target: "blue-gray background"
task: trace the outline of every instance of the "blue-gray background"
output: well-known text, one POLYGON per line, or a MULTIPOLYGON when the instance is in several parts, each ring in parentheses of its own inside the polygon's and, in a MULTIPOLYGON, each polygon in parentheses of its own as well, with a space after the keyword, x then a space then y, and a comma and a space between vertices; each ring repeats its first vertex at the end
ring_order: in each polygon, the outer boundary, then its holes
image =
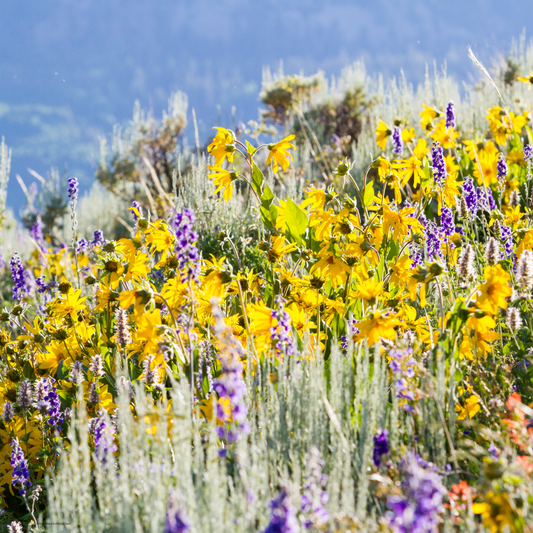
POLYGON ((512 39, 519 37, 533 12, 533 0, 306 0, 2 0, 0 7, 0 133, 13 150, 12 170, 7 203, 17 210, 23 198, 14 174, 32 182, 28 166, 44 175, 52 165, 77 176, 85 187, 90 185, 99 156, 99 136, 111 133, 113 124, 130 120, 135 99, 159 116, 171 92, 180 89, 189 95, 190 109, 195 108, 200 124, 201 137, 207 137, 209 127, 220 121, 229 125, 232 105, 239 119, 257 119, 258 96, 264 64, 276 70, 283 59, 285 72, 311 74, 322 68, 330 76, 362 56, 369 72, 397 76, 402 68, 411 82, 422 81, 427 63, 446 61, 449 72, 468 82, 476 75, 466 55, 468 44, 486 64, 508 52, 512 39))

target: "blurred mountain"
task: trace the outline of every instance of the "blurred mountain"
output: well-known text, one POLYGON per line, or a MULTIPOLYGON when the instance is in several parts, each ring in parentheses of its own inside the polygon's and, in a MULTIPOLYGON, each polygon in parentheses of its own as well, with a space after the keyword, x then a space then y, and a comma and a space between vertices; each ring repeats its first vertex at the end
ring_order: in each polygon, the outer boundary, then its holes
POLYGON ((238 119, 256 118, 262 70, 266 64, 276 70, 281 59, 286 73, 301 72, 310 74, 321 68, 329 75, 338 74, 343 67, 362 56, 370 72, 382 72, 385 76, 398 75, 402 68, 411 82, 422 81, 426 63, 447 61, 448 71, 467 81, 474 73, 465 52, 468 44, 485 63, 508 51, 512 39, 519 37, 531 8, 531 0, 514 0, 502 6, 501 0, 372 0, 261 0, 105 0, 2 0, 0 23, 0 133, 13 150, 12 173, 7 203, 17 209, 22 202, 20 187, 14 178, 17 173, 30 183, 29 166, 44 176, 51 166, 66 168, 86 186, 91 183, 99 156, 99 136, 108 135, 115 123, 128 123, 136 98, 159 117, 172 90, 186 91, 198 118, 201 138, 206 138, 212 124, 229 123, 234 105, 238 119))

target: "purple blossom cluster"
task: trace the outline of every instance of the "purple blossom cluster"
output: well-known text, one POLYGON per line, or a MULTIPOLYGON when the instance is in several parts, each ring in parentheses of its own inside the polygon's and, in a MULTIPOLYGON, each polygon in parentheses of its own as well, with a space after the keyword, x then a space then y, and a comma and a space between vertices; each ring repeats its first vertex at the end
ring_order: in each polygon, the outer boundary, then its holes
POLYGON ((96 456, 103 464, 107 463, 107 458, 109 454, 117 451, 117 447, 112 436, 112 429, 106 421, 106 417, 107 413, 105 409, 101 409, 98 413, 97 417, 90 420, 89 425, 89 431, 93 436, 94 448, 96 456))
POLYGON ((422 213, 418 218, 424 227, 424 231, 426 248, 426 259, 429 261, 436 259, 442 258, 440 228, 432 221, 428 220, 422 213))
POLYGON ((277 497, 273 499, 270 505, 271 509, 271 520, 264 532, 265 533, 300 533, 300 527, 296 515, 296 509, 290 502, 288 494, 286 490, 282 489, 277 497))
POLYGON ((389 434, 388 430, 378 429, 376 433, 373 438, 374 443, 373 454, 373 460, 374 464, 378 467, 380 466, 383 455, 388 455, 389 451, 389 447, 388 436, 389 434))
POLYGON ((36 220, 34 224, 30 230, 30 235, 33 240, 37 243, 41 250, 44 250, 45 246, 43 231, 42 221, 41 217, 39 213, 37 213, 36 220))
MULTIPOLYGON (((142 217, 142 210, 140 202, 139 202, 135 200, 132 203, 132 207, 134 207, 139 213, 142 217)), ((132 213, 134 221, 137 222, 139 218, 139 217, 132 209, 132 213)))
POLYGON ((48 283, 46 283, 46 278, 45 276, 41 276, 37 278, 36 277, 37 292, 40 294, 51 294, 55 288, 56 286, 56 282, 52 281, 48 283))
POLYGON ((94 231, 93 240, 89 241, 85 238, 78 239, 76 251, 78 254, 89 251, 89 250, 93 249, 98 246, 104 246, 107 242, 104 238, 103 231, 98 229, 94 231))
POLYGON ((330 515, 324 506, 326 505, 329 499, 329 495, 325 488, 328 480, 328 476, 323 474, 322 470, 325 463, 320 452, 316 446, 312 446, 309 451, 306 463, 307 473, 303 487, 303 491, 301 503, 301 510, 304 517, 304 525, 307 529, 311 529, 315 525, 319 526, 328 522, 330 515))
POLYGON ((166 521, 165 526, 164 533, 187 533, 190 529, 189 525, 181 509, 181 506, 178 501, 178 498, 175 497, 170 500, 167 511, 166 516, 166 521))
POLYGON ((347 335, 341 337, 341 349, 347 353, 348 347, 348 341, 349 337, 353 338, 360 333, 360 329, 356 326, 360 321, 352 317, 347 324, 347 335))
POLYGON ((508 168, 507 163, 505 157, 502 152, 501 154, 500 152, 497 164, 497 177, 499 181, 505 181, 508 175, 508 168))
POLYGON ((414 269, 419 267, 423 265, 423 256, 420 248, 416 243, 411 243, 408 248, 409 258, 412 262, 412 268, 414 269))
POLYGON ((446 129, 451 128, 455 128, 456 126, 456 120, 454 107, 454 103, 451 101, 447 104, 446 111, 446 120, 445 125, 446 129))
POLYGON ((215 321, 214 334, 218 343, 220 361, 222 369, 220 376, 214 382, 214 389, 219 397, 216 414, 217 418, 223 425, 216 427, 219 438, 224 438, 229 442, 235 442, 241 434, 246 434, 250 429, 250 425, 247 421, 248 410, 244 400, 246 386, 243 377, 243 365, 240 359, 244 357, 244 350, 225 323, 217 301, 214 297, 212 301, 212 314, 215 321))
POLYGON ((480 187, 477 189, 478 205, 479 208, 486 211, 490 213, 496 208, 496 204, 491 189, 487 187, 480 187))
MULTIPOLYGON (((395 375, 395 388, 397 397, 405 400, 414 401, 415 399, 414 395, 410 389, 409 384, 409 380, 415 376, 414 367, 416 366, 416 362, 413 356, 413 348, 410 346, 404 349, 393 348, 388 353, 390 358, 389 367, 395 375)), ((403 406, 404 410, 412 411, 412 409, 410 405, 406 403, 403 406)))
POLYGON ((78 181, 76 177, 71 177, 67 179, 68 187, 68 195, 69 201, 71 205, 75 206, 77 202, 79 191, 79 185, 78 181))
POLYGON ((524 148, 524 160, 527 164, 532 159, 533 155, 533 148, 530 146, 532 145, 526 145, 524 148))
POLYGON ((471 216, 476 216, 478 209, 478 195, 472 178, 469 177, 464 180, 462 187, 463 191, 463 196, 468 210, 471 216))
POLYGON ((46 417, 48 423, 51 427, 61 431, 64 420, 64 415, 61 409, 61 404, 57 393, 57 389, 49 378, 43 378, 36 382, 34 388, 33 403, 42 415, 46 417))
POLYGON ((400 128, 399 127, 395 127, 393 131, 392 136, 393 153, 398 156, 402 156, 403 154, 404 148, 403 141, 400 128))
POLYGON ((29 292, 28 276, 26 272, 23 264, 17 252, 15 252, 10 261, 10 266, 12 278, 14 285, 12 290, 13 294, 13 299, 21 301, 29 292))
POLYGON ((504 254, 506 258, 512 257, 514 250, 514 244, 512 234, 512 230, 509 226, 501 225, 500 238, 504 246, 504 254))
POLYGON ((19 490, 20 495, 24 496, 31 485, 27 460, 25 458, 24 453, 20 445, 17 437, 15 437, 11 440, 12 454, 11 452, 10 463, 13 468, 12 481, 12 485, 19 490))
POLYGON ((286 301, 280 294, 276 298, 276 303, 277 309, 271 311, 271 315, 272 319, 278 322, 276 325, 271 327, 270 332, 271 339, 276 348, 276 355, 281 358, 283 355, 292 356, 296 354, 296 345, 292 333, 290 318, 287 312, 284 308, 286 301))
POLYGON ((450 237, 455 233, 455 227, 453 214, 451 209, 447 206, 443 206, 441 213, 441 222, 442 230, 445 236, 450 237))
POLYGON ((197 233, 193 229, 193 224, 195 220, 195 216, 193 210, 186 208, 182 212, 176 214, 175 222, 176 248, 176 253, 179 267, 182 272, 182 281, 193 281, 198 284, 199 268, 199 253, 196 244, 198 237, 197 233))
POLYGON ((408 453, 401 463, 400 467, 406 477, 402 483, 403 491, 403 496, 390 496, 387 501, 387 505, 390 510, 387 514, 392 530, 398 533, 431 533, 438 530, 438 526, 440 522, 440 515, 444 510, 442 502, 446 490, 441 481, 441 477, 432 465, 426 463, 413 453, 408 453))
POLYGON ((443 148, 438 141, 433 141, 431 150, 433 175, 436 184, 442 184, 445 182, 447 175, 446 166, 444 158, 443 148))

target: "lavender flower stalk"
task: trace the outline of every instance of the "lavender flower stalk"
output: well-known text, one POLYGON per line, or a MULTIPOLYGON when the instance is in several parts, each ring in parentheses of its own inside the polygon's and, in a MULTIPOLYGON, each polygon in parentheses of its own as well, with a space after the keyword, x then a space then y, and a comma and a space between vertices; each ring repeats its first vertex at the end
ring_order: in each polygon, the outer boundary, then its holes
POLYGON ((244 355, 244 351, 241 345, 235 338, 225 323, 216 298, 211 300, 212 313, 215 323, 213 330, 218 343, 219 357, 222 368, 222 374, 215 380, 214 389, 220 398, 217 404, 217 419, 223 424, 217 428, 219 438, 225 438, 230 442, 236 441, 240 435, 249 432, 250 425, 247 421, 248 410, 244 400, 246 386, 243 377, 243 366, 241 359, 244 355))
POLYGON ((404 150, 403 141, 400 128, 399 127, 395 127, 392 134, 393 153, 398 156, 402 156, 404 150))
POLYGON ((400 467, 406 476, 403 485, 403 496, 389 496, 387 503, 390 511, 387 515, 390 521, 390 525, 393 531, 400 533, 429 533, 437 531, 440 520, 440 515, 444 510, 442 503, 446 490, 442 484, 440 476, 436 473, 431 465, 424 465, 423 461, 411 452, 404 459, 400 467))
POLYGON ((455 115, 454 104, 451 100, 447 105, 446 112, 446 120, 445 125, 446 129, 451 128, 455 128, 456 126, 456 120, 455 115))
POLYGON ((193 224, 195 220, 194 212, 190 209, 184 209, 182 213, 177 213, 175 218, 176 254, 180 270, 182 271, 182 281, 192 281, 198 284, 199 266, 199 253, 196 244, 198 236, 193 230, 193 224))
POLYGON ((288 494, 286 490, 282 489, 277 497, 270 503, 272 516, 270 523, 264 531, 264 533, 299 533, 300 529, 296 515, 296 510, 290 502, 288 494))
POLYGON ((379 430, 376 433, 373 438, 374 443, 373 456, 373 461, 376 466, 379 467, 381 463, 382 456, 388 454, 389 452, 388 434, 389 434, 388 430, 377 429, 379 430))
POLYGON ((19 490, 19 494, 23 496, 25 495, 27 490, 32 485, 29 474, 28 464, 21 447, 20 446, 18 438, 14 437, 11 442, 12 452, 10 461, 13 468, 12 481, 12 485, 19 490))
POLYGON ((271 327, 271 339, 276 348, 276 354, 279 358, 283 355, 292 356, 296 353, 296 345, 292 333, 290 318, 284 307, 286 301, 282 296, 277 296, 276 299, 277 310, 273 310, 271 314, 272 318, 277 321, 276 325, 271 327))
POLYGON ((319 527, 328 522, 330 515, 324 506, 329 501, 329 496, 325 488, 327 482, 328 476, 322 473, 322 469, 325 463, 320 452, 316 446, 312 446, 309 451, 306 463, 307 473, 304 483, 301 504, 301 510, 304 516, 303 523, 308 530, 314 526, 319 527))
POLYGON ((434 180, 436 184, 444 184, 447 174, 443 151, 442 147, 438 141, 434 141, 432 145, 431 153, 432 157, 432 162, 433 174, 434 180))
POLYGON ((10 261, 10 266, 12 278, 14 285, 12 290, 13 294, 13 299, 20 301, 29 293, 29 286, 27 280, 27 274, 24 267, 22 262, 17 252, 15 252, 10 261))

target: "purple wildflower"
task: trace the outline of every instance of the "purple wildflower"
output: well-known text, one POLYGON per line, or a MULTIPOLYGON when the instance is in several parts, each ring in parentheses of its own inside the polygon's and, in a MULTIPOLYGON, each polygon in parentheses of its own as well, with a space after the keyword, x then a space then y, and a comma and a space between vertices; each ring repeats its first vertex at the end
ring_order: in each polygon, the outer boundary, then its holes
POLYGON ((264 533, 299 533, 300 529, 296 515, 296 510, 290 502, 288 494, 286 490, 282 489, 277 497, 273 499, 270 505, 272 510, 270 523, 264 531, 264 533))
POLYGON ((78 240, 76 251, 77 254, 80 254, 88 250, 90 246, 88 241, 84 238, 80 238, 82 239, 78 240))
POLYGON ((10 267, 14 286, 12 290, 13 294, 13 299, 21 301, 29 292, 29 286, 27 282, 27 274, 25 270, 24 266, 17 252, 15 252, 10 261, 10 267))
POLYGON ((272 342, 276 347, 276 355, 279 357, 283 355, 293 356, 296 352, 296 347, 294 339, 292 335, 292 330, 289 316, 284 307, 286 301, 282 296, 278 296, 276 299, 277 310, 272 310, 271 315, 272 319, 277 321, 277 325, 271 327, 270 333, 272 342))
POLYGON ((477 190, 478 201, 478 205, 480 209, 484 210, 490 213, 496 208, 496 204, 492 194, 492 190, 487 187, 479 187, 477 190))
POLYGON ((37 214, 35 223, 32 227, 30 231, 30 235, 38 245, 42 251, 45 247, 43 231, 42 220, 40 214, 37 214))
POLYGON ((36 407, 43 415, 47 417, 47 422, 52 428, 56 428, 61 431, 64 420, 64 415, 61 411, 61 405, 56 387, 53 384, 49 378, 43 378, 36 382, 35 387, 34 402, 36 407))
POLYGON ((526 145, 524 148, 524 161, 527 163, 532 159, 533 155, 533 148, 530 146, 532 145, 526 145))
POLYGON ((166 515, 166 521, 165 526, 164 533, 187 533, 190 528, 181 509, 182 506, 179 503, 177 497, 172 497, 169 503, 166 515))
POLYGON ((464 181, 462 186, 464 199, 468 210, 471 216, 476 216, 478 209, 478 195, 475 187, 472 178, 468 177, 464 181))
POLYGON ((95 454, 100 461, 104 464, 107 462, 108 455, 117 451, 117 447, 112 434, 112 429, 107 422, 106 417, 107 413, 105 409, 101 409, 98 413, 97 417, 90 420, 89 425, 89 431, 93 436, 95 454))
POLYGON ((195 220, 194 212, 190 209, 185 208, 182 213, 177 213, 175 218, 176 240, 176 253, 180 270, 182 270, 182 281, 193 281, 198 283, 199 267, 199 253, 196 244, 198 237, 197 233, 193 231, 193 224, 195 220))
POLYGON ((403 496, 390 496, 387 501, 387 505, 390 510, 387 514, 393 531, 400 533, 428 533, 437 531, 440 520, 439 516, 444 510, 442 503, 446 490, 442 484, 440 475, 435 472, 432 465, 426 463, 413 453, 409 453, 404 459, 400 466, 405 475, 405 479, 403 483, 403 496))
POLYGON ((512 230, 509 226, 501 225, 500 237, 501 241, 504 245, 504 254, 506 258, 511 257, 514 251, 514 246, 512 234, 512 230))
POLYGON ((103 246, 106 244, 106 240, 104 238, 103 231, 98 229, 94 231, 93 235, 93 239, 90 244, 92 248, 99 246, 103 246))
POLYGON ((67 179, 68 187, 68 195, 69 201, 73 206, 76 205, 78 197, 79 191, 79 185, 78 181, 76 177, 71 177, 67 179))
POLYGON ((497 177, 499 181, 503 181, 507 178, 508 174, 508 168, 505 157, 502 152, 501 154, 500 152, 497 165, 497 177))
POLYGON ((10 461, 13 468, 12 481, 12 485, 17 488, 18 488, 20 495, 24 496, 26 494, 26 490, 32 485, 30 479, 28 465, 21 447, 20 446, 18 438, 14 437, 11 441, 12 452, 10 461))
POLYGON ((441 222, 443 233, 448 237, 452 236, 455 232, 454 218, 452 212, 450 208, 444 205, 441 212, 441 222))
POLYGON ((455 128, 456 126, 456 121, 454 108, 454 104, 451 100, 447 105, 446 112, 446 119, 445 126, 447 129, 450 128, 455 128))
MULTIPOLYGON (((142 209, 141 205, 138 201, 134 200, 132 203, 132 207, 134 207, 139 213, 142 217, 142 209)), ((139 218, 139 217, 132 209, 133 218, 136 223, 139 218)))
POLYGON ((374 442, 373 457, 374 464, 379 467, 381 463, 381 459, 382 455, 386 455, 389 453, 388 430, 377 429, 379 430, 376 433, 373 438, 374 442))
POLYGON ((431 152, 432 156, 432 164, 433 174, 434 180, 436 184, 442 184, 446 181, 447 174, 443 151, 442 147, 438 141, 433 141, 431 152))
POLYGON ((327 482, 328 476, 322 473, 322 469, 325 463, 320 452, 316 446, 312 446, 309 451, 306 463, 307 473, 304 484, 301 505, 301 510, 305 517, 304 525, 308 530, 315 525, 319 526, 325 524, 330 518, 329 512, 325 509, 324 505, 328 502, 329 498, 328 492, 324 490, 327 482))
POLYGON ((393 131, 392 136, 393 152, 395 155, 402 156, 404 150, 403 141, 400 128, 399 127, 395 127, 393 131))
POLYGON ((217 301, 214 297, 211 302, 212 308, 212 314, 215 321, 214 333, 219 345, 219 358, 222 368, 221 376, 214 381, 214 389, 220 399, 229 400, 229 407, 219 402, 217 406, 217 419, 224 424, 217 428, 219 438, 225 438, 230 442, 236 441, 241 433, 246 434, 251 427, 247 421, 248 410, 244 400, 246 387, 243 377, 243 366, 241 359, 244 355, 244 351, 241 345, 235 338, 225 323, 217 301))

